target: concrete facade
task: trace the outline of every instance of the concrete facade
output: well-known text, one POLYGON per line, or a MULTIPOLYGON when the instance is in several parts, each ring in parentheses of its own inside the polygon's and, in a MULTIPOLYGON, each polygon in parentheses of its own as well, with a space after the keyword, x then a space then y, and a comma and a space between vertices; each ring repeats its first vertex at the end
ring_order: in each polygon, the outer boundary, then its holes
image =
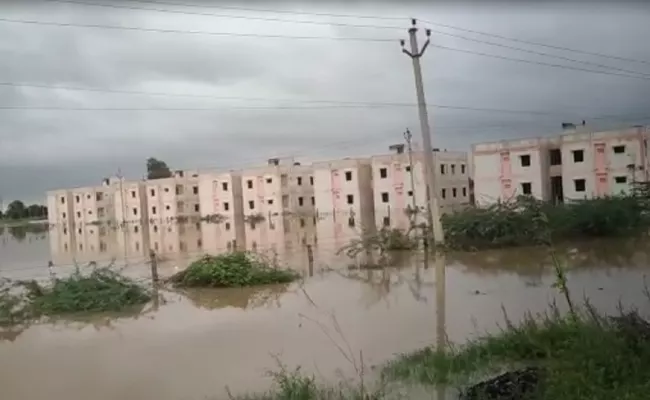
POLYGON ((111 184, 114 189, 114 205, 115 219, 119 225, 126 224, 141 224, 149 218, 148 214, 146 188, 145 181, 127 181, 122 178, 111 184))
MULTIPOLYGON (((269 159, 267 166, 256 168, 246 169, 241 172, 242 194, 246 248, 255 249, 259 243, 270 243, 272 238, 279 238, 273 231, 278 231, 287 233, 291 231, 294 223, 302 220, 306 223, 308 219, 312 219, 315 214, 314 181, 312 166, 304 166, 294 162, 294 159, 269 159)), ((275 245, 280 246, 281 242, 275 245)))
POLYGON ((176 171, 172 177, 145 181, 147 211, 149 220, 161 222, 171 222, 179 218, 198 219, 201 215, 200 208, 199 185, 199 176, 198 172, 192 171, 176 171))
MULTIPOLYGON (((380 155, 371 157, 373 180, 373 194, 376 227, 384 226, 402 229, 408 229, 410 225, 410 219, 406 209, 418 209, 423 219, 426 208, 427 190, 424 168, 423 152, 415 151, 410 155, 400 146, 391 146, 398 151, 392 154, 380 155)), ((469 166, 467 152, 441 152, 435 151, 434 156, 434 164, 439 204, 442 212, 448 212, 469 205, 469 166)))
MULTIPOLYGON (((343 246, 350 238, 357 237, 363 230, 370 231, 375 231, 372 166, 370 158, 356 158, 314 163, 315 202, 317 217, 317 237, 332 241, 336 247, 343 246)), ((330 245, 319 239, 319 245, 330 245)))
POLYGON ((243 201, 241 173, 232 171, 226 173, 214 172, 207 172, 199 174, 199 200, 202 219, 207 220, 201 227, 206 250, 224 250, 236 248, 238 243, 243 246, 245 242, 243 201))
POLYGON ((629 192, 633 181, 648 181, 648 155, 647 140, 649 135, 647 128, 641 127, 610 131, 592 132, 586 125, 565 130, 557 137, 524 139, 473 145, 472 152, 475 192, 478 204, 487 204, 511 199, 521 194, 529 194, 541 200, 556 201, 590 198, 629 192))

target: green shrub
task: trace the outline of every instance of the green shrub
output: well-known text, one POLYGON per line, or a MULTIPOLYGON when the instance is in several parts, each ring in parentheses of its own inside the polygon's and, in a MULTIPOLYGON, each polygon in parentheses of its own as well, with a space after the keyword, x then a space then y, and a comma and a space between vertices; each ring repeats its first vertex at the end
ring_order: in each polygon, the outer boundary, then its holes
POLYGON ((251 253, 243 252, 232 252, 215 256, 206 255, 190 264, 188 268, 172 276, 170 280, 178 287, 241 287, 290 282, 295 280, 300 276, 294 271, 274 268, 251 253))
POLYGON ((78 269, 72 276, 65 279, 57 279, 51 287, 42 287, 34 282, 29 284, 29 295, 32 300, 31 305, 36 315, 57 315, 81 312, 95 312, 120 311, 132 306, 144 304, 151 300, 151 294, 143 287, 131 280, 107 268, 94 269, 88 276, 83 276, 78 269))
POLYGON ((59 316, 69 314, 85 312, 98 312, 123 311, 135 306, 143 305, 151 300, 151 294, 146 288, 108 268, 99 268, 94 270, 89 274, 84 276, 78 268, 70 277, 55 280, 52 285, 44 286, 35 281, 21 281, 9 284, 0 293, 0 325, 10 325, 38 318, 42 316, 59 316))
POLYGON ((442 220, 448 247, 459 249, 475 249, 495 247, 534 245, 546 239, 545 233, 548 229, 554 238, 559 238, 617 236, 638 232, 642 229, 650 226, 647 210, 646 202, 635 196, 612 196, 587 200, 574 201, 558 205, 538 201, 529 197, 521 196, 514 201, 494 204, 484 208, 474 208, 455 213, 443 215, 442 220), (541 214, 546 216, 542 226, 540 220, 541 214))

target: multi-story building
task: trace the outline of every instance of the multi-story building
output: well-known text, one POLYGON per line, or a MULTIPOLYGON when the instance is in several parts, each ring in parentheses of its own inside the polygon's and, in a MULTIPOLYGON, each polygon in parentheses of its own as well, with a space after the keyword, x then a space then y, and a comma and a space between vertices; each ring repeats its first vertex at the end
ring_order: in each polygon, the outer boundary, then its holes
POLYGON ((487 204, 511 199, 519 195, 530 195, 543 200, 561 202, 565 200, 596 197, 627 192, 634 181, 648 181, 648 156, 647 141, 649 134, 647 128, 639 127, 611 131, 593 132, 585 125, 564 124, 564 134, 555 137, 524 139, 478 144, 473 146, 472 151, 474 178, 474 188, 477 204, 487 204))
POLYGON ((111 181, 111 187, 113 188, 115 208, 114 209, 117 225, 132 224, 142 225, 148 218, 148 211, 145 181, 127 181, 120 177, 119 179, 111 181))
POLYGON ((244 216, 241 172, 229 172, 204 172, 199 174, 199 199, 201 216, 204 222, 201 226, 202 234, 206 251, 215 250, 229 250, 245 246, 244 216))
POLYGON ((49 236, 50 238, 51 254, 57 254, 66 253, 76 248, 75 236, 73 233, 73 214, 72 199, 70 191, 66 190, 47 191, 48 222, 51 227, 49 236))
POLYGON ((47 198, 48 210, 53 210, 48 213, 48 222, 57 228, 53 236, 56 240, 51 242, 52 246, 64 251, 90 252, 105 251, 107 246, 105 238, 107 234, 106 230, 99 229, 99 226, 115 223, 115 192, 111 179, 106 179, 101 186, 78 188, 47 192, 47 198))
POLYGON ((200 210, 199 187, 199 176, 197 171, 176 171, 172 177, 145 181, 146 193, 146 203, 148 207, 148 217, 150 221, 169 222, 179 219, 198 219, 201 214, 200 210))
POLYGON ((329 246, 330 243, 337 248, 347 243, 351 238, 356 237, 364 230, 373 232, 375 228, 373 200, 373 184, 371 162, 369 158, 356 158, 314 163, 315 203, 318 220, 317 225, 317 235, 319 246, 329 246))
POLYGON ((114 221, 114 189, 108 179, 100 186, 92 187, 76 188, 71 190, 72 205, 73 217, 75 225, 86 225, 91 224, 106 223, 114 221))
POLYGON ((275 158, 268 160, 268 166, 244 170, 241 174, 242 186, 243 211, 245 218, 245 226, 246 248, 256 249, 260 243, 266 243, 270 246, 280 246, 274 242, 274 238, 283 238, 272 231, 290 232, 293 221, 299 221, 306 218, 313 219, 315 212, 314 183, 313 170, 311 166, 303 166, 291 159, 282 159, 275 158))
MULTIPOLYGON (((419 151, 414 151, 410 154, 404 151, 404 144, 390 146, 394 154, 379 155, 371 157, 373 180, 373 194, 376 225, 404 229, 408 229, 411 222, 411 210, 426 211, 427 187, 424 172, 423 152, 419 151)), ((468 156, 466 152, 441 152, 436 150, 433 154, 435 178, 435 183, 441 212, 448 212, 469 205, 469 179, 468 156)))

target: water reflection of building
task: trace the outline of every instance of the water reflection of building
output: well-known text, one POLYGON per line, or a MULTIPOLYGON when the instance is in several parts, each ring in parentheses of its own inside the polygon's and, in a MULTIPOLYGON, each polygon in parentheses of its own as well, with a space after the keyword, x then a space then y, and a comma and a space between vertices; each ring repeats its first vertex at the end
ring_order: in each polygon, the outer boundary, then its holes
POLYGON ((49 232, 51 260, 55 265, 69 265, 77 263, 84 263, 101 260, 108 261, 114 258, 120 257, 121 251, 121 247, 117 240, 119 227, 115 226, 101 225, 92 224, 77 227, 70 230, 64 225, 53 225, 49 232))

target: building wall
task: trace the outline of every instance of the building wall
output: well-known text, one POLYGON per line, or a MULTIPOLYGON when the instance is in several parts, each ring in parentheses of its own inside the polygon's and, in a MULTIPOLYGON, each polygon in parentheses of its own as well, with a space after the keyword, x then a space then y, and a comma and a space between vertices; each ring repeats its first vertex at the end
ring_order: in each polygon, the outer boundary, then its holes
POLYGON ((48 212, 48 222, 50 226, 50 231, 49 235, 51 260, 55 263, 61 263, 72 250, 76 248, 76 244, 72 221, 73 221, 72 212, 72 204, 70 192, 66 190, 60 190, 56 191, 51 191, 46 193, 48 212))
POLYGON ((292 159, 287 159, 282 163, 244 170, 241 174, 243 212, 245 216, 244 232, 246 248, 251 249, 258 248, 263 243, 279 247, 284 240, 278 233, 286 234, 292 230, 292 224, 297 223, 301 220, 313 219, 315 212, 314 183, 313 170, 312 166, 295 165, 292 159), (252 224, 250 217, 259 215, 264 219, 252 224))
MULTIPOLYGON (((408 207, 426 211, 427 187, 424 175, 424 162, 422 152, 417 151, 412 153, 410 162, 408 153, 398 153, 375 156, 371 157, 373 180, 372 178, 375 217, 375 224, 380 227, 385 225, 401 229, 408 229, 410 225, 410 218, 406 211, 408 207), (411 173, 414 174, 411 182, 411 173)), ((469 167, 467 152, 434 152, 434 168, 436 176, 437 195, 442 212, 448 212, 469 204, 469 167)), ((419 218, 424 218, 424 213, 421 213, 419 218)))
POLYGON ((200 208, 199 181, 198 174, 189 174, 180 175, 178 172, 175 176, 168 178, 152 180, 147 180, 145 184, 146 190, 146 200, 148 208, 148 218, 160 222, 169 222, 177 219, 183 217, 192 219, 200 217, 201 213, 200 208))
POLYGON ((314 183, 316 211, 317 215, 316 234, 318 247, 326 247, 330 245, 339 248, 352 238, 357 237, 364 229, 372 232, 375 228, 374 205, 372 184, 373 180, 371 161, 367 158, 348 159, 314 163, 314 183))
POLYGON ((77 188, 70 190, 71 194, 73 217, 74 224, 91 224, 100 222, 105 223, 114 220, 114 189, 109 185, 100 185, 102 186, 77 188))
POLYGON ((569 199, 576 199, 629 192, 632 182, 645 180, 645 172, 647 168, 647 134, 644 128, 633 128, 625 130, 588 133, 579 133, 564 135, 562 139, 563 175, 563 189, 565 196, 569 199), (575 162, 573 151, 582 151, 584 155, 582 162, 575 162), (586 186, 584 191, 579 191, 575 181, 584 178, 586 186), (622 146, 623 152, 617 153, 614 148, 622 146))
POLYGON ((472 152, 474 179, 474 188, 478 204, 487 204, 507 199, 522 193, 522 183, 531 182, 532 195, 539 199, 551 200, 553 196, 551 189, 551 177, 562 176, 562 194, 564 199, 581 199, 628 192, 633 181, 647 180, 648 161, 647 130, 641 127, 620 130, 599 132, 590 132, 588 127, 580 127, 574 131, 566 132, 553 138, 535 138, 473 145, 472 152), (551 149, 560 149, 561 157, 561 165, 550 165, 550 153, 551 149), (530 167, 521 166, 521 158, 524 154, 530 156, 530 167), (576 151, 582 151, 582 159, 573 159, 576 151), (619 146, 623 146, 620 154, 614 150, 619 146), (577 182, 584 183, 584 190, 577 182))
POLYGON ((199 173, 199 196, 201 216, 205 218, 215 215, 223 216, 223 220, 218 223, 211 223, 207 221, 201 225, 205 248, 211 250, 235 248, 237 243, 241 244, 245 243, 243 222, 244 217, 241 173, 235 172, 221 173, 215 172, 199 173))
POLYGON ((48 222, 50 225, 71 227, 74 219, 73 214, 72 199, 70 191, 66 190, 59 190, 55 191, 50 191, 46 193, 48 212, 48 222))
POLYGON ((144 181, 127 181, 123 179, 111 185, 114 187, 115 218, 118 224, 142 224, 149 219, 149 211, 147 205, 147 199, 146 186, 144 181))
MULTIPOLYGON (((468 154, 465 152, 447 151, 439 152, 434 152, 435 181, 438 188, 437 192, 439 201, 439 205, 442 213, 455 211, 463 208, 469 205, 470 194, 469 179, 470 176, 468 154)), ((416 176, 421 175, 421 182, 424 182, 423 155, 419 154, 417 158, 418 165, 416 165, 416 176)), ((426 202, 426 185, 421 183, 421 189, 416 191, 420 197, 420 201, 426 202)))

